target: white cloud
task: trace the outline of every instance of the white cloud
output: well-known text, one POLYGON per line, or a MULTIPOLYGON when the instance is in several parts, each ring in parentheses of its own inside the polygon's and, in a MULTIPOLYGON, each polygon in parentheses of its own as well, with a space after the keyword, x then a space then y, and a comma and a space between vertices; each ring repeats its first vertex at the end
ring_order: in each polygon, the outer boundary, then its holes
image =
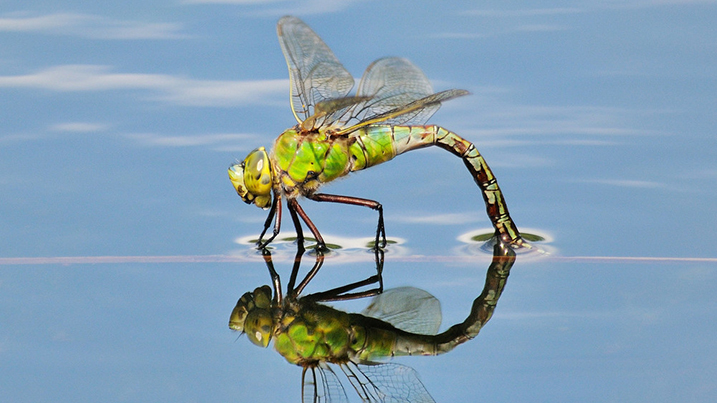
POLYGON ((624 187, 635 188, 649 188, 653 189, 662 188, 666 188, 667 186, 661 183, 652 181, 634 180, 624 180, 602 179, 597 179, 593 180, 586 180, 581 182, 584 182, 602 184, 610 186, 624 187))
POLYGON ((105 17, 87 14, 71 13, 59 13, 36 16, 29 16, 25 14, 13 14, 0 17, 0 32, 27 32, 68 35, 99 39, 173 39, 187 36, 180 33, 182 25, 175 23, 156 23, 136 21, 116 20, 105 17))
MULTIPOLYGON (((635 115, 650 113, 646 111, 606 107, 586 106, 551 106, 517 105, 505 102, 499 96, 474 97, 472 109, 481 112, 471 115, 470 121, 461 122, 467 127, 459 130, 471 138, 490 136, 500 138, 502 142, 507 140, 507 136, 516 135, 541 135, 618 136, 653 135, 657 133, 642 129, 634 129, 629 127, 635 115)), ((541 143, 545 141, 543 136, 541 143)))
POLYGON ((283 0, 186 0, 182 3, 189 4, 232 4, 245 5, 264 4, 275 3, 283 0))
POLYGON ((645 8, 669 5, 682 5, 713 4, 717 3, 717 0, 622 0, 618 1, 603 1, 599 2, 591 1, 579 1, 573 2, 571 7, 526 8, 510 9, 511 8, 501 9, 497 8, 491 9, 478 9, 468 10, 462 13, 464 15, 480 17, 499 18, 548 17, 579 14, 594 11, 611 10, 631 8, 645 8))
POLYGON ((395 216, 390 219, 393 221, 414 224, 423 224, 446 225, 455 225, 473 222, 479 222, 484 220, 471 213, 446 213, 444 214, 440 214, 428 215, 420 214, 408 216, 395 216))
POLYGON ((51 67, 31 74, 9 76, 0 76, 0 88, 32 88, 63 92, 124 90, 145 90, 155 93, 154 99, 182 105, 201 106, 230 106, 254 104, 284 103, 288 88, 288 80, 265 80, 247 81, 225 80, 201 80, 180 76, 161 74, 123 73, 112 72, 110 67, 98 65, 63 65, 51 67))
POLYGON ((713 4, 717 3, 717 0, 633 0, 631 1, 610 3, 606 8, 642 8, 658 6, 669 5, 681 5, 704 4, 713 4))
POLYGON ((190 146, 223 145, 227 143, 243 143, 248 139, 255 138, 258 136, 252 134, 232 133, 205 134, 201 135, 171 136, 167 136, 151 133, 145 133, 141 134, 130 134, 125 136, 145 145, 154 146, 185 147, 190 146))
POLYGON ((82 122, 70 122, 66 123, 61 123, 50 126, 50 131, 65 132, 86 133, 103 131, 107 129, 107 125, 94 123, 82 122))
POLYGON ((315 14, 323 14, 336 12, 344 10, 354 3, 360 2, 366 0, 266 0, 184 0, 183 3, 188 4, 231 4, 248 6, 259 5, 267 6, 266 8, 256 9, 248 9, 253 11, 244 12, 245 14, 278 16, 288 14, 306 15, 315 14))
POLYGON ((545 8, 511 9, 479 9, 466 11, 462 14, 473 16, 488 17, 494 18, 495 17, 519 17, 538 16, 561 15, 574 14, 584 12, 584 9, 573 7, 562 7, 560 8, 545 8))

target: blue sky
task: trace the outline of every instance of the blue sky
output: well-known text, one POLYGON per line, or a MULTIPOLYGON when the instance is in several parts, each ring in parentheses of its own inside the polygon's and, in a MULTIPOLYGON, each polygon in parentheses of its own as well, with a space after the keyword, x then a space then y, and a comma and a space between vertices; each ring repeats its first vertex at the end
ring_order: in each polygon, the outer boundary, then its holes
MULTIPOLYGON (((288 74, 275 33, 276 20, 287 13, 301 17, 322 37, 355 78, 375 59, 386 56, 405 56, 424 71, 436 90, 464 88, 472 94, 446 103, 431 120, 473 141, 493 168, 518 226, 549 235, 556 256, 669 257, 677 260, 518 260, 496 315, 475 343, 468 343, 461 354, 411 362, 438 401, 466 401, 479 392, 500 401, 714 401, 717 375, 714 320, 715 246, 717 191, 717 1, 642 0, 610 1, 145 1, 1 1, 0 11, 0 374, 0 389, 18 401, 152 401, 235 400, 238 388, 262 383, 266 372, 286 379, 282 386, 241 389, 249 401, 298 394, 300 372, 272 352, 262 351, 228 333, 225 320, 238 296, 268 280, 263 263, 243 241, 259 232, 266 213, 239 200, 225 175, 228 165, 296 123, 289 108, 288 74), (94 256, 178 256, 236 254, 246 257, 242 263, 98 263, 94 256), (94 264, 15 264, 4 258, 78 257, 94 264)), ((488 257, 459 239, 489 225, 479 193, 459 160, 439 150, 420 150, 325 187, 324 192, 377 199, 384 205, 388 237, 402 242, 386 255, 385 283, 426 288, 443 302, 445 322, 460 321, 482 280, 488 257)), ((369 268, 371 256, 352 243, 374 233, 375 213, 360 209, 307 203, 301 203, 327 239, 354 249, 325 264, 330 281, 369 268)), ((282 245, 279 271, 286 272, 292 245, 282 245)))
MULTIPOLYGON (((43 228, 49 221, 36 222, 31 200, 47 202, 50 216, 72 215, 72 205, 80 205, 84 194, 103 187, 118 194, 84 207, 96 213, 111 231, 121 232, 122 207, 151 196, 143 190, 153 187, 185 199, 186 214, 211 214, 218 220, 249 226, 261 221, 261 212, 237 206, 222 186, 224 166, 259 145, 267 145, 293 121, 287 103, 288 74, 275 36, 275 21, 288 12, 299 15, 320 34, 356 78, 373 59, 389 55, 406 56, 425 71, 437 89, 466 88, 474 95, 448 103, 431 121, 448 127, 478 144, 507 189, 524 214, 525 226, 554 231, 563 214, 547 211, 552 202, 532 195, 551 194, 578 184, 604 188, 601 194, 636 189, 648 200, 677 186, 690 187, 689 182, 715 184, 715 168, 701 151, 714 146, 715 62, 715 1, 455 2, 417 6, 412 2, 338 1, 221 1, 147 2, 87 4, 83 2, 4 2, 0 16, 0 118, 3 122, 0 140, 5 153, 0 184, 6 191, 6 205, 25 206, 14 213, 28 216, 3 226, 8 234, 16 224, 28 228, 27 238, 14 238, 26 246, 42 231, 61 232, 67 227, 43 228), (141 167, 140 154, 160 158, 164 166, 141 167), (666 173, 655 168, 656 157, 679 162, 666 173), (32 171, 41 159, 58 170, 32 171), (65 206, 53 201, 64 188, 68 193, 65 206), (192 167, 187 155, 193 155, 206 165, 192 167), (63 147, 73 150, 67 154, 52 153, 63 147), (192 188, 213 198, 200 199, 192 188), (639 158, 635 151, 650 151, 639 158), (100 188, 87 185, 95 179, 100 188), (542 190, 537 182, 548 180, 542 190)), ((366 187, 375 177, 338 182, 336 194, 366 187)), ((459 204, 450 212, 432 208, 421 216, 460 215, 471 208, 459 204)), ((406 162, 406 167, 385 168, 381 173, 411 172, 416 162, 406 162)), ((175 208, 148 212, 157 221, 175 208)), ((397 221, 410 221, 414 212, 393 214, 397 221)), ((415 187, 411 196, 422 197, 427 187, 415 187)), ((75 223, 94 233, 93 222, 75 223)), ((370 197, 392 198, 391 192, 380 192, 370 197)), ((478 211, 468 221, 485 221, 478 211)), ((48 250, 44 253, 65 254, 72 251, 48 250)), ((104 244, 119 242, 107 234, 104 244)), ((714 200, 714 194, 693 199, 714 200)), ((442 201, 426 200, 426 207, 442 201)))

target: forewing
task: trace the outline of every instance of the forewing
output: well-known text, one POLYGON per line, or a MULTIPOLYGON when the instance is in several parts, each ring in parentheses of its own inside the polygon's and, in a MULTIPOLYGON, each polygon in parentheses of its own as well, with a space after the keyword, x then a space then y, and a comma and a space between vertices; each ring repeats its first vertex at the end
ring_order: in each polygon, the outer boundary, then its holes
POLYGON ((355 364, 350 362, 341 366, 353 386, 364 402, 401 403, 407 402, 416 403, 435 403, 432 398, 419 379, 415 370, 409 367, 394 363, 371 364, 367 365, 361 364, 355 364))
POLYGON ((305 367, 302 377, 302 403, 347 403, 349 402, 345 391, 340 381, 332 369, 326 363, 320 363, 317 367, 305 367))
POLYGON ((359 84, 356 97, 365 97, 367 101, 335 114, 333 121, 338 125, 347 126, 354 125, 370 117, 381 114, 419 99, 433 93, 430 83, 422 71, 405 58, 392 57, 379 59, 372 63, 366 70, 359 84))
POLYGON ((452 89, 432 94, 404 105, 395 107, 377 115, 370 115, 357 123, 336 131, 337 135, 346 135, 362 127, 377 124, 402 125, 412 124, 415 125, 424 124, 433 113, 439 108, 441 103, 451 99, 469 94, 467 90, 452 89))
POLYGON ((314 108, 318 103, 326 100, 345 97, 350 91, 354 84, 354 79, 350 74, 341 64, 326 44, 301 20, 292 16, 285 16, 278 22, 277 29, 280 44, 288 65, 290 76, 290 90, 292 110, 298 122, 302 122, 314 114, 314 108))
POLYGON ((402 287, 387 290, 373 298, 371 302, 361 314, 383 320, 402 330, 414 333, 432 335, 437 333, 442 319, 440 303, 436 298, 426 291, 412 287, 402 287))
POLYGON ((396 125, 406 125, 411 124, 420 125, 425 123, 439 108, 441 103, 457 97, 468 95, 469 91, 458 89, 451 89, 432 94, 414 101, 408 104, 387 111, 382 114, 366 119, 366 122, 396 125))

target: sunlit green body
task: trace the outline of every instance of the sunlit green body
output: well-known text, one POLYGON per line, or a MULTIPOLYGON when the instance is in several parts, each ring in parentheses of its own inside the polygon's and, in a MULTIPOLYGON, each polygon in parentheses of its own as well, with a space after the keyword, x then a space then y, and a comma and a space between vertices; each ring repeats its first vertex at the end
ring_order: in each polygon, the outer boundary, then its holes
POLYGON ((429 81, 420 69, 406 59, 394 57, 378 59, 366 68, 354 96, 350 94, 355 79, 341 64, 326 44, 305 24, 297 18, 288 16, 281 19, 277 25, 277 35, 289 68, 291 109, 298 125, 281 133, 269 154, 263 147, 255 149, 243 161, 229 166, 228 175, 235 189, 244 202, 270 210, 258 243, 264 247, 279 234, 281 224, 281 202, 285 200, 297 233, 297 239, 303 240, 302 219, 314 235, 318 249, 326 249, 325 241, 297 201, 300 195, 318 202, 332 202, 367 207, 379 212, 374 247, 386 247, 386 237, 382 206, 378 201, 351 196, 335 195, 316 192, 320 186, 350 173, 388 161, 400 154, 415 149, 434 145, 443 148, 461 158, 481 190, 488 215, 500 240, 518 246, 524 245, 517 228, 510 217, 505 201, 494 176, 483 158, 472 143, 439 126, 425 124, 444 102, 469 94, 467 90, 455 89, 434 92, 429 81), (262 239, 275 217, 273 233, 266 241, 262 239))
POLYGON ((473 144, 452 132, 435 125, 396 126, 392 125, 372 125, 360 128, 348 136, 331 136, 332 128, 321 128, 313 132, 302 132, 299 126, 287 130, 278 137, 269 155, 274 167, 275 176, 274 191, 279 192, 290 198, 312 195, 320 185, 353 172, 368 168, 390 160, 405 152, 434 145, 441 147, 462 158, 477 184, 482 190, 488 214, 504 242, 513 242, 520 239, 518 230, 510 217, 502 193, 492 172, 483 158, 473 144))

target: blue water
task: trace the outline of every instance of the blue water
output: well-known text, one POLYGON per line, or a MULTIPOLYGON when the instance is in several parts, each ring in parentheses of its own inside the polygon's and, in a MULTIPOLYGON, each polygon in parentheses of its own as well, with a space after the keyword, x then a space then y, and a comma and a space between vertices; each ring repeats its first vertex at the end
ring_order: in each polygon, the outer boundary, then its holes
MULTIPOLYGON (((717 97, 714 2, 646 2, 619 4, 476 5, 472 2, 410 4, 340 3, 334 8, 277 9, 287 2, 247 5, 184 3, 157 9, 158 3, 50 6, 18 2, 0 13, 0 167, 0 387, 7 402, 175 401, 299 401, 301 371, 270 350, 259 349, 227 328, 228 317, 239 296, 270 280, 263 261, 242 239, 258 235, 267 213, 239 201, 226 176, 228 165, 295 123, 288 106, 286 69, 273 31, 276 18, 294 11, 312 25, 356 77, 374 59, 387 55, 407 56, 425 71, 437 89, 466 88, 474 95, 447 102, 431 120, 475 142, 495 172, 517 225, 550 238, 541 246, 552 254, 519 256, 494 316, 476 339, 441 357, 409 357, 398 361, 416 369, 435 401, 662 401, 711 402, 717 398, 716 288, 717 164, 714 157, 717 97)), ((387 237, 399 241, 387 252, 384 273, 386 288, 408 285, 428 290, 442 302, 444 327, 462 320, 482 287, 490 256, 461 236, 490 227, 480 195, 460 160, 440 150, 421 150, 327 186, 323 191, 380 200, 385 209, 387 237)), ((311 292, 366 278, 374 269, 373 256, 361 245, 374 234, 376 215, 370 209, 302 202, 327 240, 346 247, 328 258, 311 292)), ((284 279, 291 270, 292 244, 278 244, 275 265, 284 279)), ((355 301, 339 307, 359 311, 367 301, 355 301)), ((286 219, 283 233, 291 234, 291 221, 286 219)))

